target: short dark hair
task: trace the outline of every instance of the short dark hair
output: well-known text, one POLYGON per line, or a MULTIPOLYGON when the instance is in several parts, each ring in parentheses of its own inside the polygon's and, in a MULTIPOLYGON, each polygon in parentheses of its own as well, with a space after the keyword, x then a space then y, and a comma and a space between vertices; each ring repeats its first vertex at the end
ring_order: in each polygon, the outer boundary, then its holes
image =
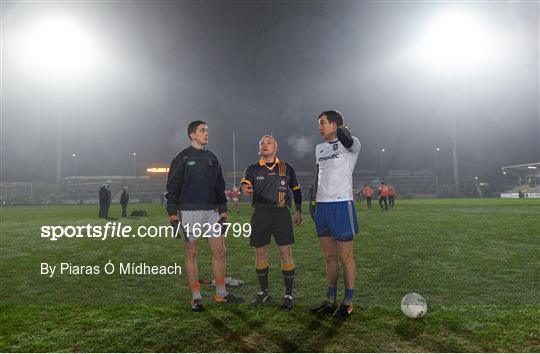
POLYGON ((319 120, 322 116, 326 116, 328 121, 332 123, 333 121, 338 127, 343 125, 343 118, 342 114, 337 111, 333 110, 328 110, 330 111, 325 111, 321 113, 318 117, 319 120))
POLYGON ((199 125, 203 124, 207 124, 207 123, 201 120, 195 120, 197 121, 193 121, 188 125, 187 132, 188 137, 191 141, 190 133, 195 133, 199 125))

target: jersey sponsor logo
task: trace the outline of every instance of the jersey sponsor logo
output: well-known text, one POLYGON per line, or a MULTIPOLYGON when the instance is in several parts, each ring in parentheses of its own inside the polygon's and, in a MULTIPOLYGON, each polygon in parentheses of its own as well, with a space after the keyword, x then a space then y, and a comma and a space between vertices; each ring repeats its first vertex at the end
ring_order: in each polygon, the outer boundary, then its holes
POLYGON ((282 187, 283 186, 285 185, 285 181, 282 180, 281 183, 282 187))
POLYGON ((196 161, 192 160, 193 161, 188 161, 187 164, 189 166, 194 166, 196 163, 196 161))
POLYGON ((326 161, 339 158, 339 153, 335 153, 330 156, 321 157, 319 158, 319 162, 326 161))

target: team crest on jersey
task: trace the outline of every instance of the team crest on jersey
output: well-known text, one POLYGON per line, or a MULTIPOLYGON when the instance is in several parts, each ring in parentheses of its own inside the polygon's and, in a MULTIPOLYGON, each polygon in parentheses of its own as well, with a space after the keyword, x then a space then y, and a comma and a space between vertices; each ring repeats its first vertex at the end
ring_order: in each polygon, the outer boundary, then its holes
POLYGON ((213 161, 209 160, 209 162, 208 160, 209 166, 213 166, 213 161))
POLYGON ((281 183, 282 187, 283 186, 285 185, 285 181, 282 180, 281 183))
POLYGON ((333 144, 333 151, 337 151, 338 149, 338 144, 333 144))

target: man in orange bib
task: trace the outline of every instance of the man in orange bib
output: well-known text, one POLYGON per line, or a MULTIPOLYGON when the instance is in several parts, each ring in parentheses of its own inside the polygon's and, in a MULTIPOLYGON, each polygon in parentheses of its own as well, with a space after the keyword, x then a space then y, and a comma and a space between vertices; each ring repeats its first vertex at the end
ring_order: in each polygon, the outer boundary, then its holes
POLYGON ((364 196, 366 200, 368 210, 369 209, 371 209, 371 202, 373 193, 373 189, 370 187, 366 185, 365 185, 363 190, 364 196))
POLYGON ((383 180, 380 184, 378 191, 379 200, 379 204, 382 210, 388 211, 388 187, 386 186, 384 181, 383 180), (383 205, 383 201, 384 203, 384 208, 383 205))
POLYGON ((388 198, 389 206, 392 210, 394 207, 395 198, 396 194, 394 186, 389 184, 388 187, 388 198))

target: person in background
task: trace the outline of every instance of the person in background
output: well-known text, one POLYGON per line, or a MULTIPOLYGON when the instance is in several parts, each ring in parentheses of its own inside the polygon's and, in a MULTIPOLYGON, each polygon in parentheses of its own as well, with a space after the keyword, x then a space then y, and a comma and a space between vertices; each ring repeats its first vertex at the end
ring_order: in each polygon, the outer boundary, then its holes
POLYGON ((358 195, 359 207, 361 207, 361 204, 364 199, 365 201, 365 198, 364 187, 361 187, 358 192, 358 195))
POLYGON ((103 184, 99 191, 99 207, 100 205, 99 213, 99 217, 102 218, 107 219, 108 217, 108 213, 111 202, 111 197, 110 186, 106 184, 103 184))
POLYGON ((233 206, 231 209, 231 210, 236 208, 238 207, 240 190, 237 184, 233 187, 233 188, 231 192, 232 199, 233 201, 233 206))
POLYGON ((98 193, 99 209, 99 217, 101 218, 105 218, 105 214, 106 194, 106 186, 104 183, 100 188, 98 193))
POLYGON ((122 192, 120 198, 120 204, 122 208, 122 217, 126 217, 127 215, 127 207, 129 199, 128 187, 126 186, 122 188, 122 192))
POLYGON ((381 210, 389 211, 388 210, 388 187, 386 186, 384 181, 383 180, 380 184, 378 191, 379 203, 381 210), (384 206, 383 208, 383 204, 384 202, 384 206))
POLYGON ((373 192, 373 189, 367 185, 365 185, 363 191, 366 201, 368 210, 369 209, 371 209, 371 204, 373 192))
POLYGON ((390 209, 393 209, 394 207, 395 199, 396 195, 395 188, 393 185, 389 184, 388 187, 388 200, 390 209))

